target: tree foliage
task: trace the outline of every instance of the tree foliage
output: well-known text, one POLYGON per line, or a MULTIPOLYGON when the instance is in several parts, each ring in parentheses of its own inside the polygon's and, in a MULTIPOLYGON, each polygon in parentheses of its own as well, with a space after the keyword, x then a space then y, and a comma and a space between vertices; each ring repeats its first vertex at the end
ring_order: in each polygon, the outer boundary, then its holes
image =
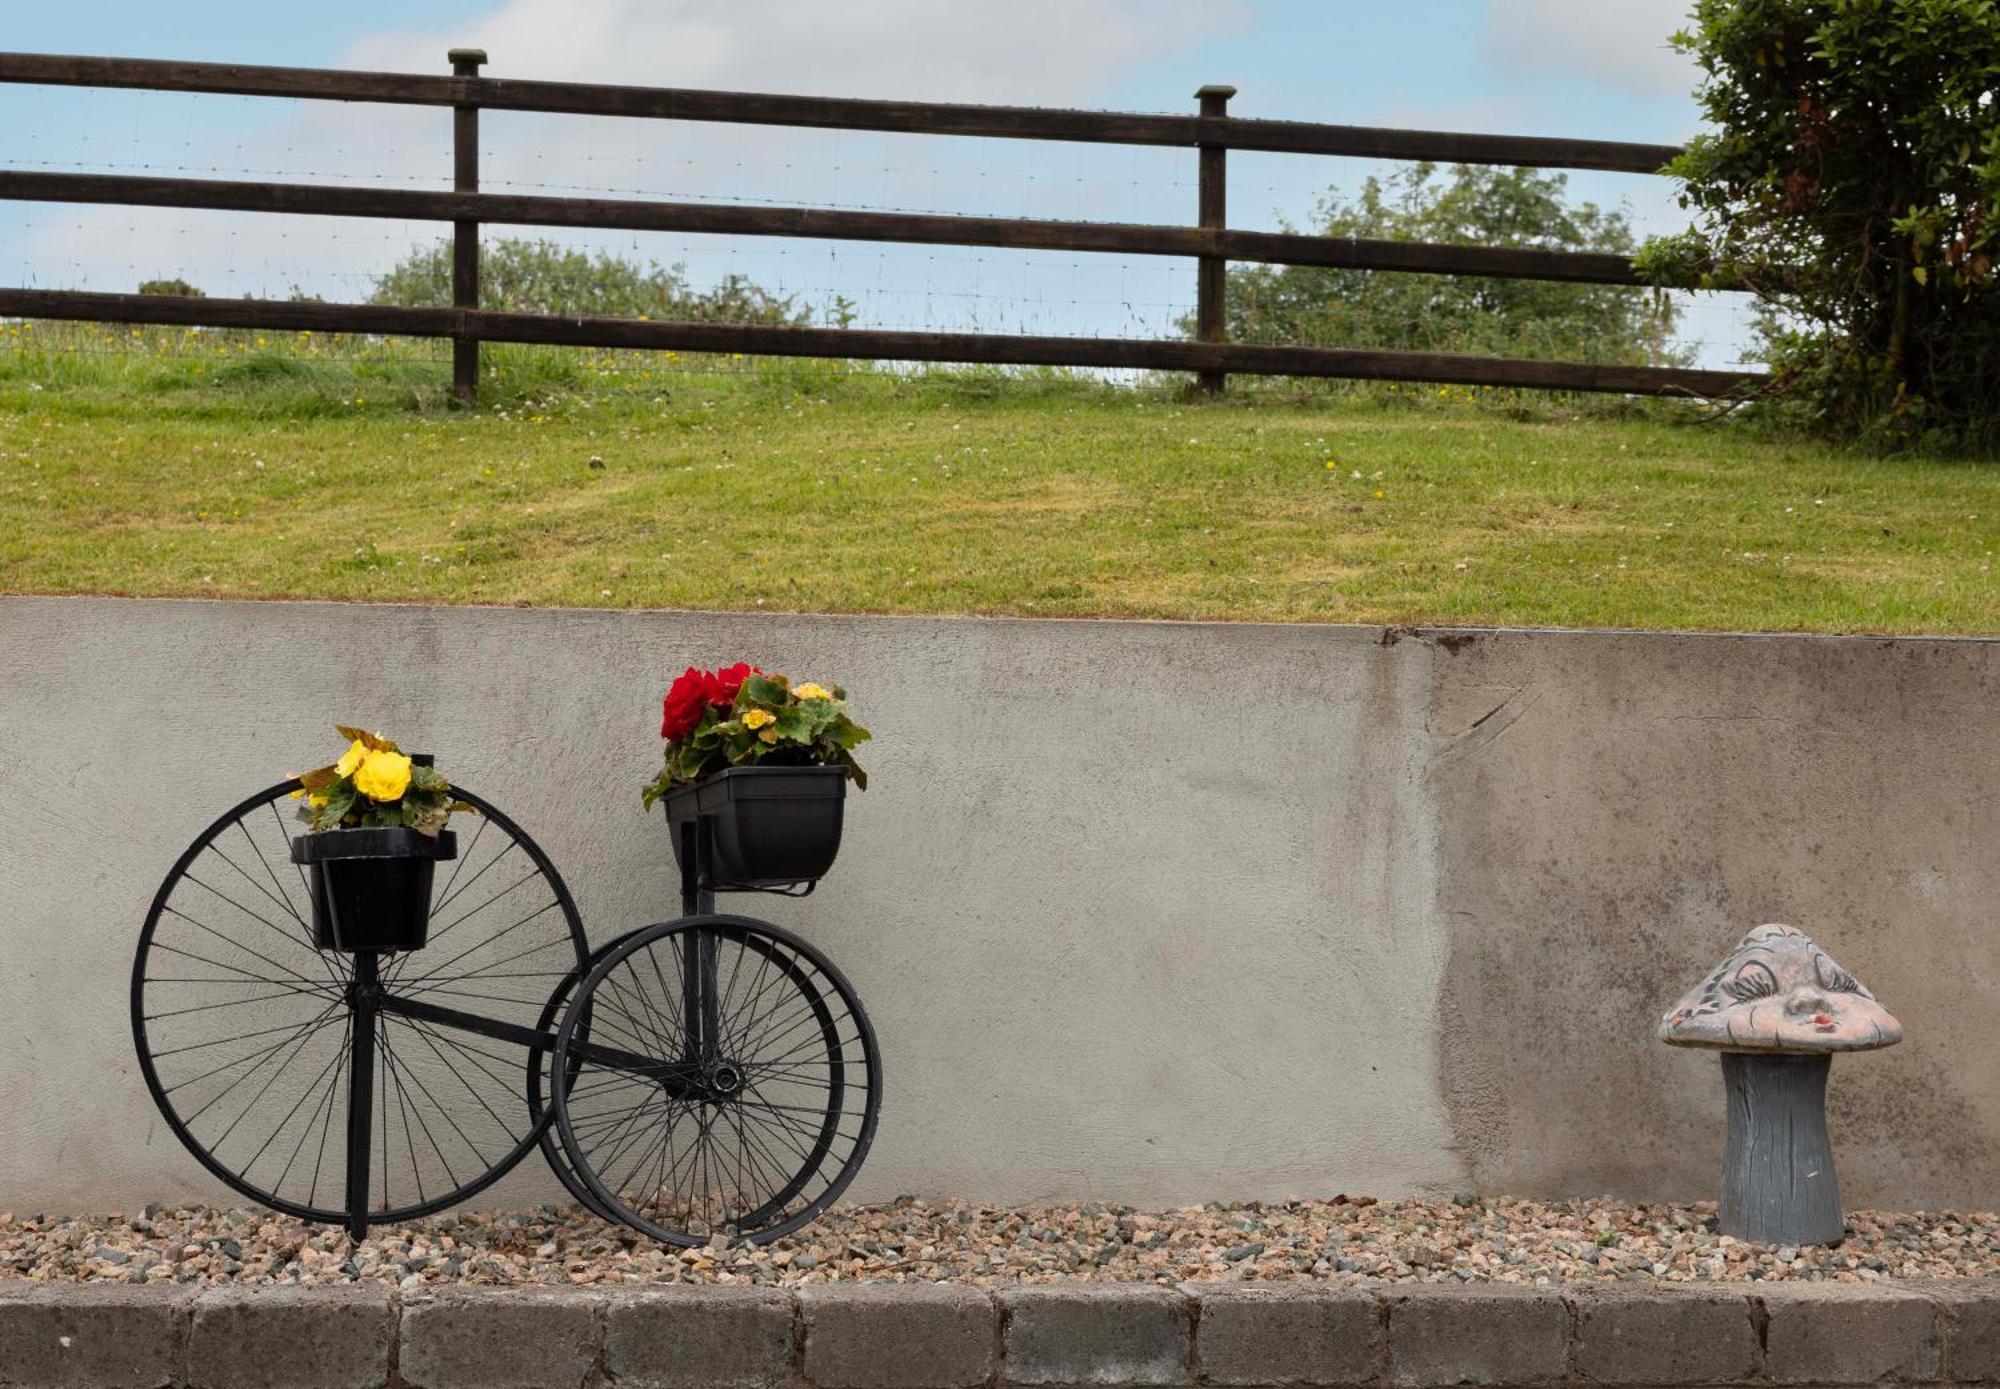
MULTIPOLYGON (((1656 292, 1628 287, 1294 266, 1234 266, 1229 274, 1227 320, 1233 341, 1442 351, 1638 364, 1682 361, 1672 345, 1673 305, 1656 292)), ((1566 177, 1534 170, 1455 166, 1445 173, 1425 162, 1406 167, 1386 181, 1370 177, 1354 199, 1330 192, 1316 210, 1314 230, 1322 235, 1630 255, 1636 243, 1624 214, 1569 200, 1566 177)))
POLYGON ((2000 438, 2000 285, 1994 273, 2000 250, 2000 5, 1994 0, 1698 0, 1677 45, 1697 58, 1703 75, 1697 95, 1712 131, 1697 137, 1671 166, 1695 223, 1686 233, 1649 244, 1641 262, 1663 282, 1741 283, 1758 291, 1763 349, 1785 396, 1827 433, 1888 443, 1989 444, 2000 438))
POLYGON ((140 283, 137 290, 138 294, 145 296, 174 296, 198 298, 206 297, 205 291, 181 277, 149 279, 140 283))
MULTIPOLYGON (((595 316, 790 326, 806 323, 810 315, 789 297, 772 294, 742 276, 730 275, 708 290, 691 288, 683 267, 635 262, 600 251, 592 254, 545 240, 502 238, 482 245, 480 272, 480 307, 488 310, 573 316, 595 316)), ((447 240, 417 249, 376 281, 370 303, 423 307, 449 306, 452 302, 452 244, 447 240)))

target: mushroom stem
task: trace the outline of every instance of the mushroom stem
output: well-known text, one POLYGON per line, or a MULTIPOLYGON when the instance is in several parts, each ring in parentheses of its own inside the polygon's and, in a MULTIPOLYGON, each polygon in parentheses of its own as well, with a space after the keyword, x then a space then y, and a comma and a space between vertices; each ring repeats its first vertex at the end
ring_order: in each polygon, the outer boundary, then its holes
POLYGON ((1838 1244, 1845 1236, 1845 1224, 1825 1118, 1825 1092, 1832 1058, 1830 1053, 1800 1054, 1724 1052, 1720 1059, 1728 1100, 1727 1136, 1719 1217, 1719 1232, 1743 1240, 1774 1244, 1838 1244))

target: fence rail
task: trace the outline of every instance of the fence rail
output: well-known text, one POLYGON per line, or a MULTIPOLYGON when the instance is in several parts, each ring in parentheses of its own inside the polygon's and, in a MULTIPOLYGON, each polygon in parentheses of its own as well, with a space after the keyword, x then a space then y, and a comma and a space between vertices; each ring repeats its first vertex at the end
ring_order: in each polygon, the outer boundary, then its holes
POLYGON ((451 222, 454 248, 451 310, 0 289, 0 313, 34 317, 451 337, 456 392, 475 394, 481 340, 845 358, 1136 368, 1194 372, 1203 387, 1219 391, 1230 373, 1383 379, 1709 397, 1740 393, 1759 382, 1756 373, 1363 349, 1235 344, 1226 341, 1227 262, 1244 261, 1389 272, 1466 275, 1617 285, 1644 284, 1624 256, 1247 231, 1225 225, 1228 149, 1656 173, 1678 147, 1608 141, 1418 131, 1238 118, 1225 114, 1232 87, 1203 87, 1197 116, 808 97, 479 77, 484 52, 455 48, 448 76, 0 52, 0 82, 447 106, 454 110, 453 192, 0 169, 0 199, 451 222), (479 310, 478 237, 483 224, 706 233, 1189 257, 1198 264, 1194 341, 804 328, 526 315, 479 310), (478 111, 491 109, 979 137, 1194 147, 1200 153, 1196 225, 1185 226, 479 193, 478 111))

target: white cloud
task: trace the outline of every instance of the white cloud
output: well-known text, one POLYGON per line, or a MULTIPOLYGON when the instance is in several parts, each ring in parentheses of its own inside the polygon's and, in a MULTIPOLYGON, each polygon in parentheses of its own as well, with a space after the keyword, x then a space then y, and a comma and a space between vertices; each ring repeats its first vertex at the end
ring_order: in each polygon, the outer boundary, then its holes
POLYGON ((1584 85, 1636 91, 1646 95, 1686 95, 1693 86, 1696 71, 1692 61, 1670 47, 1669 37, 1684 26, 1691 0, 1491 0, 1480 47, 1487 62, 1499 72, 1516 76, 1542 76, 1584 85))
POLYGON ((440 32, 396 31, 369 36, 352 45, 346 58, 356 66, 426 71, 442 69, 447 47, 484 46, 491 56, 489 75, 836 95, 1010 103, 1088 100, 1148 57, 1182 47, 1232 20, 1240 5, 1204 5, 1195 0, 910 0, 734 0, 509 0, 490 14, 440 32))
MULTIPOLYGON (((801 0, 509 0, 446 31, 394 30, 357 37, 338 58, 338 66, 441 74, 449 47, 485 47, 492 76, 797 93, 1035 105, 1098 105, 1150 60, 1184 50, 1247 19, 1243 0, 849 0, 839 6, 801 0)), ((1093 156, 990 142, 644 120, 487 112, 482 121, 482 184, 497 191, 571 192, 1021 213, 1023 194, 1039 195, 1032 173, 1093 156)), ((294 282, 340 300, 365 296, 370 274, 389 265, 413 242, 445 234, 441 225, 108 208, 83 210, 21 240, 27 263, 81 267, 89 288, 121 289, 149 274, 181 274, 217 294, 282 293, 294 282)), ((438 188, 450 186, 448 112, 361 103, 249 103, 245 115, 268 123, 230 132, 227 152, 184 149, 176 162, 265 171, 288 181, 438 188)), ((617 245, 668 261, 689 257, 697 280, 730 269, 752 269, 771 243, 557 234, 565 241, 617 245)), ((1091 215, 1077 207, 1035 208, 1039 215, 1091 215)))

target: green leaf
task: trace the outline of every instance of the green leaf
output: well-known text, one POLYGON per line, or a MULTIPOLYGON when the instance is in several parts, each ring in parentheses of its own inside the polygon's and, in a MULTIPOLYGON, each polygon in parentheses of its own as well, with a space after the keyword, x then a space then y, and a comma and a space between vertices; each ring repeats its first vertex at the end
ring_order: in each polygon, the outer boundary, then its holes
POLYGON ((328 828, 340 825, 354 805, 356 794, 350 778, 343 778, 326 792, 327 799, 321 809, 315 822, 316 828, 328 828))
POLYGON ((770 706, 774 709, 790 700, 788 683, 783 676, 753 675, 745 679, 736 702, 738 707, 749 704, 770 706))
POLYGON ((394 741, 360 728, 351 726, 335 725, 335 732, 351 742, 358 741, 371 750, 400 752, 400 749, 394 741))
POLYGON ((340 775, 335 766, 331 765, 300 774, 298 779, 305 790, 309 793, 323 790, 340 780, 340 775))

